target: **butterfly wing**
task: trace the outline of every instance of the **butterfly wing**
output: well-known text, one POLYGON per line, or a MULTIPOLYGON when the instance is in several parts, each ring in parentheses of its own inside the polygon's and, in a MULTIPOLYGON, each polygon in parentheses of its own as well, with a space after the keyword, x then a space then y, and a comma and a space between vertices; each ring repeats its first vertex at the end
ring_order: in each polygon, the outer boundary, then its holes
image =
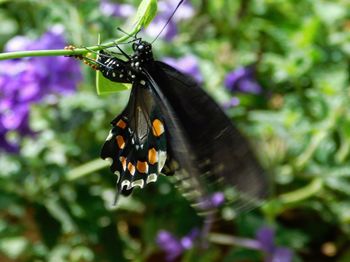
POLYGON ((101 150, 101 159, 111 159, 112 163, 110 167, 111 171, 118 176, 117 185, 117 189, 119 193, 126 196, 130 194, 135 186, 143 187, 150 182, 155 182, 165 163, 167 149, 165 129, 163 117, 150 88, 135 83, 133 85, 129 101, 124 111, 111 122, 112 128, 108 137, 101 150))
MULTIPOLYGON (((251 150, 248 142, 233 125, 231 120, 227 117, 219 106, 191 77, 184 74, 164 63, 157 61, 154 72, 149 73, 158 87, 157 94, 161 93, 163 102, 168 104, 165 115, 169 118, 169 113, 174 120, 174 128, 169 128, 169 143, 173 157, 178 163, 181 169, 188 173, 180 179, 185 181, 185 194, 194 190, 201 193, 221 189, 225 186, 234 187, 244 205, 248 203, 264 197, 268 191, 266 175, 251 150), (177 150, 180 139, 186 146, 177 150), (191 181, 196 180, 195 184, 191 182, 192 186, 188 186, 188 177, 192 177, 191 181), (187 151, 185 156, 183 150, 187 151)), ((172 121, 166 119, 167 123, 172 121)))

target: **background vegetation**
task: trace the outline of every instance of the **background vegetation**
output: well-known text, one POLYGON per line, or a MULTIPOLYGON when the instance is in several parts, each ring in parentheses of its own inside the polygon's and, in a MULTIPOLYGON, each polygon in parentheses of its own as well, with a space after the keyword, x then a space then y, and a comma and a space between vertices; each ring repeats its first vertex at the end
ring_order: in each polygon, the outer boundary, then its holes
MULTIPOLYGON (((124 106, 128 97, 128 91, 97 97, 94 85, 94 72, 69 58, 57 57, 1 61, 0 70, 0 261, 161 261, 165 260, 192 261, 292 261, 325 261, 350 261, 350 87, 349 83, 350 59, 350 3, 346 0, 246 0, 224 1, 191 0, 182 6, 163 34, 153 45, 156 58, 168 61, 197 78, 250 140, 263 164, 271 175, 272 195, 262 207, 247 213, 237 214, 227 206, 222 209, 221 218, 214 225, 205 250, 200 250, 193 244, 203 224, 203 218, 199 217, 166 177, 122 200, 117 207, 112 207, 115 178, 98 158, 100 148, 109 130, 109 122, 124 106)), ((5 1, 0 2, 0 45, 5 52, 29 49, 62 49, 68 42, 78 46, 96 45, 98 33, 104 42, 124 35, 116 28, 131 29, 131 19, 140 1, 5 1)), ((159 0, 159 13, 149 28, 139 34, 151 42, 176 5, 176 0, 159 0)))

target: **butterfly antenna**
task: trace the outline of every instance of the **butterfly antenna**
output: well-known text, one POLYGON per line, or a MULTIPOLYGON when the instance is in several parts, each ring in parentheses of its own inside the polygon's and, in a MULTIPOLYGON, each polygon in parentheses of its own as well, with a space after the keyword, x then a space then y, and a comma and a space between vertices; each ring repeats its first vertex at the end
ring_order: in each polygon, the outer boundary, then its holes
POLYGON ((175 14, 177 10, 180 6, 185 0, 180 0, 176 7, 161 30, 155 38, 151 43, 152 44, 155 42, 162 33, 171 20, 175 14))
POLYGON ((129 43, 133 42, 139 39, 137 36, 137 35, 141 30, 142 28, 137 31, 134 35, 131 35, 121 28, 119 27, 117 27, 117 31, 118 30, 123 33, 132 38, 133 38, 135 39, 128 42, 129 43))
POLYGON ((121 28, 119 27, 117 27, 117 30, 125 34, 130 37, 134 37, 135 36, 131 35, 121 28))

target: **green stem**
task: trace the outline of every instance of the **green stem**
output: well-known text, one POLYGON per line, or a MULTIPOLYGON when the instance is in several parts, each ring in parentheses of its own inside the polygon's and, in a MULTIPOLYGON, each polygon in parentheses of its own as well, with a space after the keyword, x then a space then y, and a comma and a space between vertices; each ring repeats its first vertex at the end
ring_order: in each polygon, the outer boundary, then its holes
POLYGON ((111 164, 107 161, 100 159, 96 159, 70 170, 66 175, 66 179, 69 181, 72 181, 80 178, 90 174, 108 166, 111 164))
POLYGON ((323 187, 323 182, 321 178, 314 178, 310 183, 303 187, 293 191, 286 193, 282 194, 275 199, 269 201, 265 203, 262 209, 269 221, 271 222, 275 221, 275 217, 282 212, 287 209, 291 207, 295 206, 295 204, 300 202, 311 197, 312 197, 321 191, 323 187))
POLYGON ((210 233, 208 236, 209 241, 216 244, 232 246, 236 246, 243 247, 251 249, 259 250, 261 247, 259 242, 253 239, 250 239, 233 236, 219 233, 210 233))
MULTIPOLYGON (((98 51, 106 48, 116 46, 114 45, 122 43, 124 42, 130 38, 130 36, 126 35, 112 42, 109 42, 102 45, 97 45, 89 47, 83 48, 77 48, 73 50, 66 50, 62 49, 52 50, 40 50, 22 51, 14 52, 0 53, 0 60, 12 59, 28 57, 51 56, 61 56, 80 55, 84 55, 90 52, 90 50, 93 51, 98 51)), ((130 35, 134 35, 133 31, 130 35)))
POLYGON ((308 146, 304 152, 296 159, 296 167, 299 169, 303 168, 313 156, 315 152, 321 143, 329 134, 336 126, 338 120, 341 115, 342 115, 344 111, 344 107, 341 103, 338 108, 334 109, 332 114, 324 125, 321 129, 317 130, 317 132, 312 138, 308 146))
POLYGON ((317 194, 321 190, 323 186, 323 182, 321 178, 316 178, 313 180, 307 185, 294 191, 282 194, 278 197, 278 198, 284 205, 296 203, 311 197, 317 194))

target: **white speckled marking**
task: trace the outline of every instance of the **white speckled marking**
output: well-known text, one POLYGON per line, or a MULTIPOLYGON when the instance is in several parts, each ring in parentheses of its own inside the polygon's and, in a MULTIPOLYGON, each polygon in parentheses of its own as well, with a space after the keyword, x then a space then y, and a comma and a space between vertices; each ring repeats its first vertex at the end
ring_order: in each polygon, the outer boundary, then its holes
POLYGON ((147 182, 147 184, 152 182, 156 182, 157 180, 157 175, 154 173, 150 174, 147 178, 146 184, 147 182))
POLYGON ((109 162, 111 164, 113 164, 113 159, 109 157, 108 157, 103 160, 105 160, 109 162))
POLYGON ((158 172, 160 173, 164 166, 166 161, 167 155, 166 151, 162 151, 160 150, 158 154, 159 163, 158 164, 158 172))
POLYGON ((106 141, 108 141, 112 139, 113 135, 112 131, 110 130, 108 135, 106 139, 106 141))
POLYGON ((124 180, 121 185, 121 189, 122 188, 125 186, 127 186, 127 189, 130 189, 130 181, 128 180, 124 180))
POLYGON ((131 187, 139 186, 141 188, 145 187, 144 186, 144 180, 142 179, 141 179, 134 181, 133 183, 132 181, 131 187))

